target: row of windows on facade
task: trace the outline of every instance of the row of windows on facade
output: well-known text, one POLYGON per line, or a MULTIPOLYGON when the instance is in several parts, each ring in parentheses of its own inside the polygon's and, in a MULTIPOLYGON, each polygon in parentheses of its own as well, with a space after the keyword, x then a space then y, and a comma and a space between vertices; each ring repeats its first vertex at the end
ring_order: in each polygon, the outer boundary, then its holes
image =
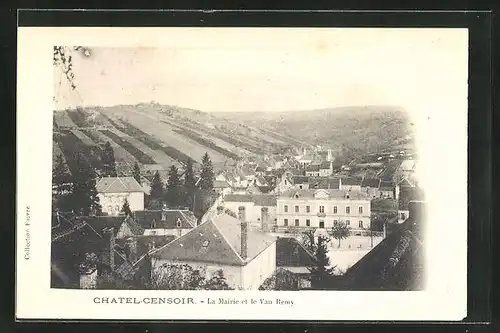
MULTIPOLYGON (((345 212, 346 214, 350 214, 351 210, 351 207, 350 206, 346 206, 345 208, 345 212)), ((319 213, 325 213, 325 206, 319 206, 319 213)), ((311 211, 311 207, 309 206, 305 206, 305 211, 306 213, 310 213, 311 211)), ((297 213, 300 211, 299 207, 300 206, 296 205, 294 207, 294 212, 297 213)), ((333 206, 333 213, 336 214, 338 213, 338 208, 337 206, 333 206)), ((363 214, 363 207, 359 205, 358 210, 359 214, 363 214)), ((288 211, 288 205, 284 205, 284 212, 287 213, 288 211)))
MULTIPOLYGON (((294 226, 299 227, 300 225, 300 221, 299 219, 295 219, 294 222, 294 226)), ((321 220, 319 222, 319 228, 324 228, 325 222, 321 220)), ((310 227, 310 219, 306 219, 305 221, 305 225, 306 227, 310 227)), ((289 222, 286 218, 282 221, 284 222, 284 226, 289 226, 289 222)), ((363 228, 363 221, 360 220, 358 223, 358 227, 361 228, 363 228)), ((350 220, 345 220, 346 226, 350 226, 350 220)), ((338 220, 334 220, 334 226, 337 226, 338 224, 338 220)))

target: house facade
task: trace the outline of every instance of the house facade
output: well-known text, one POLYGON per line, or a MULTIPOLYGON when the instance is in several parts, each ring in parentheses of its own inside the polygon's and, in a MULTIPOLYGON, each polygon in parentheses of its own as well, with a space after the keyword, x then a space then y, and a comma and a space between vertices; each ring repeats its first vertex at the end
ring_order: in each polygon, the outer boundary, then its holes
POLYGON ((309 228, 329 229, 340 221, 344 221, 352 230, 364 230, 370 228, 370 223, 371 211, 370 200, 364 193, 359 192, 336 190, 327 190, 323 189, 313 190, 291 190, 278 197, 277 204, 277 226, 278 230, 286 230, 290 227, 310 229, 309 228))
POLYGON ((200 225, 189 232, 155 251, 151 254, 152 264, 156 270, 161 270, 167 265, 181 265, 186 264, 205 273, 208 279, 216 270, 222 270, 227 283, 231 288, 239 290, 257 290, 264 281, 273 274, 276 269, 276 238, 253 228, 243 221, 220 212, 215 218, 200 225))
POLYGON ((96 184, 96 188, 101 207, 102 207, 102 212, 112 216, 115 216, 120 214, 122 207, 126 200, 128 200, 131 211, 144 210, 144 187, 136 181, 133 177, 103 177, 96 184))

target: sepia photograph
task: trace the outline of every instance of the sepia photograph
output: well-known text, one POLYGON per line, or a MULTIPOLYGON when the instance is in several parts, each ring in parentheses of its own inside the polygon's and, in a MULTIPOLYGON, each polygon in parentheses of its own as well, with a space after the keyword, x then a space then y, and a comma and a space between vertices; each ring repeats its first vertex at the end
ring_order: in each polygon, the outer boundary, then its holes
MULTIPOLYGON (((40 75, 52 83, 43 87, 45 139, 42 147, 32 140, 30 150, 45 160, 43 193, 52 195, 38 202, 44 210, 27 201, 21 208, 27 215, 21 234, 25 269, 37 269, 51 296, 102 307, 109 303, 176 304, 206 308, 224 305, 269 304, 279 310, 258 309, 261 318, 285 318, 286 307, 306 309, 321 295, 320 305, 328 307, 334 299, 352 309, 367 296, 374 300, 387 297, 386 307, 420 307, 430 300, 425 294, 438 290, 444 295, 467 278, 465 274, 452 282, 434 280, 451 264, 457 270, 466 267, 466 220, 454 218, 466 207, 466 184, 453 190, 449 185, 460 174, 463 137, 456 137, 467 130, 467 30, 425 29, 268 29, 164 28, 149 31, 136 29, 69 30, 55 28, 43 33, 45 50, 51 49, 52 58, 40 75), (459 209, 451 213, 438 207, 453 199, 459 209), (457 249, 455 259, 442 263, 452 249, 457 249), (210 292, 197 299, 195 292, 210 292), (133 295, 133 301, 116 301, 133 295), (450 153, 456 158, 450 169, 450 153), (343 296, 325 296, 339 291, 343 296)), ((161 317, 161 310, 147 314, 161 317)), ((92 319, 101 315, 96 307, 92 319)), ((318 318, 328 315, 318 310, 318 318)))
MULTIPOLYGON (((279 75, 289 73, 293 55, 285 56, 281 50, 256 50, 253 55, 267 62, 276 62, 275 70, 258 71, 261 64, 255 61, 253 70, 235 68, 239 50, 196 50, 149 48, 113 48, 74 46, 54 46, 53 177, 51 283, 52 288, 295 290, 327 289, 336 290, 418 290, 423 288, 423 233, 425 200, 417 175, 419 162, 412 122, 404 106, 378 105, 351 105, 317 109, 317 101, 301 101, 305 110, 282 110, 293 105, 283 94, 319 94, 323 92, 305 87, 319 85, 322 91, 332 84, 320 75, 316 81, 295 82, 279 75), (229 96, 219 103, 224 110, 217 110, 210 96, 217 90, 229 96), (209 69, 205 61, 215 56, 220 57, 209 69), (201 96, 187 94, 185 88, 199 91, 201 96), (174 57, 181 59, 172 69, 170 60, 174 57)), ((346 85, 349 93, 356 94, 359 82, 346 85)), ((339 77, 330 80, 338 84, 339 77)))

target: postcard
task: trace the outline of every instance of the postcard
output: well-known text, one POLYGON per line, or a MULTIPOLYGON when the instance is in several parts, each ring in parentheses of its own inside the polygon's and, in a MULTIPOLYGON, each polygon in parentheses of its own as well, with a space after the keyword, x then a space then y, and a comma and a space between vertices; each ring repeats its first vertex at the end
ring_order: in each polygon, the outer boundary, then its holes
POLYGON ((468 29, 282 28, 174 28, 18 27, 17 193, 16 316, 20 319, 253 320, 462 320, 466 315, 467 275, 467 133, 468 29))

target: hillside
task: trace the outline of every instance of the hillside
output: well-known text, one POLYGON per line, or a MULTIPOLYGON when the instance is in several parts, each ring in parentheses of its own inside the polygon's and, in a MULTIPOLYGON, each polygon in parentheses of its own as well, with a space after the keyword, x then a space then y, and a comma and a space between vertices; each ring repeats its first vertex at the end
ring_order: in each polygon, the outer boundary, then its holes
POLYGON ((150 174, 156 170, 164 172, 173 164, 182 169, 183 164, 190 158, 196 166, 207 151, 217 169, 246 157, 278 153, 303 146, 322 145, 337 149, 338 154, 361 155, 386 148, 390 148, 399 143, 408 143, 411 134, 408 120, 404 111, 390 107, 354 107, 319 110, 272 113, 208 113, 191 109, 151 103, 134 105, 121 105, 110 107, 91 107, 54 112, 54 152, 62 152, 71 170, 71 151, 80 150, 86 154, 89 162, 95 167, 99 165, 98 150, 108 140, 114 149, 118 172, 122 174, 130 174, 133 164, 137 162, 150 174))
POLYGON ((249 126, 258 126, 264 130, 289 136, 306 145, 318 145, 341 149, 343 148, 364 154, 377 151, 396 148, 401 145, 407 144, 411 146, 413 133, 408 115, 403 109, 390 106, 353 106, 346 107, 304 111, 265 113, 257 118, 255 113, 238 112, 230 113, 217 113, 218 116, 230 120, 237 120, 249 126))

